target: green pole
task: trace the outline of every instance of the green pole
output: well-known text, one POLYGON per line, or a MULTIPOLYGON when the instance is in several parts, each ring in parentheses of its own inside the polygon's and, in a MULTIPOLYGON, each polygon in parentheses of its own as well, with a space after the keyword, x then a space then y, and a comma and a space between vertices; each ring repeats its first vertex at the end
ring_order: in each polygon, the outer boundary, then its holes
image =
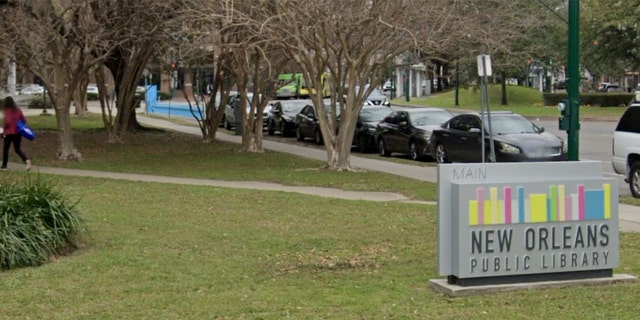
POLYGON ((568 161, 579 161, 579 131, 580 127, 579 118, 579 84, 580 80, 579 65, 579 0, 569 0, 568 7, 568 12, 569 16, 568 23, 568 82, 567 86, 568 98, 568 106, 570 109, 570 115, 568 132, 568 161))
POLYGON ((455 91, 454 102, 454 106, 459 106, 459 62, 456 62, 455 71, 455 91))
POLYGON ((410 100, 410 96, 409 89, 410 91, 409 81, 410 73, 407 65, 407 69, 405 71, 405 84, 404 82, 405 98, 406 102, 409 102, 410 100))

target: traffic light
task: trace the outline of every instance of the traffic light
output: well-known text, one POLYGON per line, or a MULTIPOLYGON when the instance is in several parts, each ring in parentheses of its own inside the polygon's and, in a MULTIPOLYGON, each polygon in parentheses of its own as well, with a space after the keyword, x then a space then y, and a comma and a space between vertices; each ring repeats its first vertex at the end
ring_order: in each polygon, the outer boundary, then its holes
POLYGON ((557 107, 561 114, 561 116, 559 119, 559 129, 562 130, 569 131, 570 125, 571 113, 571 109, 570 105, 569 100, 561 100, 557 107))

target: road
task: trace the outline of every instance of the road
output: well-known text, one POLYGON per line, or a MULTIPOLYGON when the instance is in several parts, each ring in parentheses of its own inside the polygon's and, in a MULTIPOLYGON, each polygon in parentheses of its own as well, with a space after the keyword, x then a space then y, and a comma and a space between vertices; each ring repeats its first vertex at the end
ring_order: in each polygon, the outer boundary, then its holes
MULTIPOLYGON (((603 174, 604 176, 618 179, 619 191, 619 195, 630 195, 628 185, 624 180, 623 176, 615 173, 611 165, 612 155, 612 139, 616 124, 618 123, 610 121, 582 121, 580 125, 579 136, 579 156, 580 160, 593 160, 602 162, 603 174)), ((540 126, 544 126, 546 130, 566 139, 567 135, 565 131, 558 130, 558 121, 533 121, 540 126)))

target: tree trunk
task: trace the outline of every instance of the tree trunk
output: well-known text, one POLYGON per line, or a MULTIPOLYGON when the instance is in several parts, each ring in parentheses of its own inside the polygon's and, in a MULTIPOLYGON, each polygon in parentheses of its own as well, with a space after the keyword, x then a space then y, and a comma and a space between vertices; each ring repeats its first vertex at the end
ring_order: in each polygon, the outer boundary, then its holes
POLYGON ((73 133, 71 129, 69 106, 70 106, 70 98, 66 91, 55 98, 56 113, 55 111, 60 137, 60 146, 57 155, 57 159, 65 161, 82 159, 80 152, 75 147, 73 140, 73 133))
POLYGON ((75 92, 74 97, 75 114, 80 117, 84 117, 88 114, 87 99, 86 92, 83 96, 83 94, 81 94, 87 90, 81 90, 81 88, 77 88, 75 92))
POLYGON ((262 126, 260 121, 260 125, 256 124, 257 120, 252 121, 245 121, 249 123, 245 127, 246 133, 248 134, 243 134, 243 151, 256 152, 264 152, 262 144, 262 126))

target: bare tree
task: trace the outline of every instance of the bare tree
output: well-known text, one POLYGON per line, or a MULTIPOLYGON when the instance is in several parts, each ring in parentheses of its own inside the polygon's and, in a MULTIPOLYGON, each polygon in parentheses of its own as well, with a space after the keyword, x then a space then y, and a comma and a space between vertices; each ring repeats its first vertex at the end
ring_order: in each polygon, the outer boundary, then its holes
POLYGON ((349 156, 357 118, 363 104, 376 85, 382 82, 384 74, 399 55, 424 48, 439 48, 447 45, 455 39, 457 27, 453 23, 455 5, 449 0, 413 1, 330 0, 310 1, 284 0, 276 2, 277 14, 267 21, 272 40, 280 43, 291 58, 299 65, 309 86, 315 89, 311 97, 316 108, 327 153, 327 168, 335 170, 351 170, 349 156), (332 87, 330 111, 325 110, 322 94, 322 75, 329 73, 332 87), (340 128, 335 127, 337 113, 340 117, 340 128))
MULTIPOLYGON (((224 1, 220 3, 211 3, 207 10, 201 11, 207 14, 202 17, 202 21, 208 21, 215 29, 210 31, 215 41, 211 46, 220 53, 217 62, 218 70, 229 71, 237 90, 241 97, 240 106, 242 115, 241 122, 243 139, 242 144, 242 151, 262 152, 263 113, 268 102, 275 94, 278 75, 289 60, 283 53, 281 47, 275 45, 263 30, 263 24, 275 13, 273 4, 265 1, 224 1)), ((223 109, 228 95, 223 94, 218 111, 223 109)), ((227 86, 223 93, 228 94, 227 89, 232 89, 227 86)))
POLYGON ((103 70, 97 68, 95 74, 101 94, 100 101, 103 112, 103 120, 108 133, 108 142, 122 142, 125 134, 142 128, 135 116, 135 109, 137 105, 135 101, 136 88, 143 74, 145 68, 153 56, 159 52, 164 54, 175 36, 179 35, 185 21, 185 15, 189 12, 183 10, 183 3, 178 2, 151 0, 139 0, 135 1, 121 0, 92 2, 92 19, 103 28, 111 31, 110 36, 103 39, 103 51, 95 50, 91 52, 96 56, 107 55, 103 62, 115 81, 115 97, 110 97, 103 94, 107 92, 103 70))
POLYGON ((56 118, 60 134, 60 147, 56 158, 63 160, 81 159, 81 153, 75 148, 70 122, 70 104, 79 85, 85 79, 89 69, 105 57, 90 54, 102 43, 101 39, 108 33, 89 18, 91 0, 26 0, 22 1, 13 1, 9 9, 4 9, 0 25, 6 37, 3 39, 8 49, 9 58, 17 62, 19 66, 28 70, 40 78, 47 89, 47 93, 54 105, 56 118))
MULTIPOLYGON (((214 142, 216 133, 223 118, 226 104, 229 98, 232 88, 235 84, 235 80, 232 75, 231 69, 234 52, 237 48, 233 46, 234 42, 231 34, 222 31, 228 23, 226 16, 228 6, 221 6, 219 2, 203 2, 183 0, 185 16, 190 17, 183 21, 182 28, 174 36, 170 45, 172 54, 181 62, 181 67, 198 68, 202 66, 210 66, 214 69, 212 82, 207 84, 208 95, 201 96, 199 100, 183 87, 183 95, 187 100, 191 111, 198 123, 202 134, 203 142, 208 143, 214 142)), ((196 79, 196 83, 204 82, 204 79, 196 79)))

